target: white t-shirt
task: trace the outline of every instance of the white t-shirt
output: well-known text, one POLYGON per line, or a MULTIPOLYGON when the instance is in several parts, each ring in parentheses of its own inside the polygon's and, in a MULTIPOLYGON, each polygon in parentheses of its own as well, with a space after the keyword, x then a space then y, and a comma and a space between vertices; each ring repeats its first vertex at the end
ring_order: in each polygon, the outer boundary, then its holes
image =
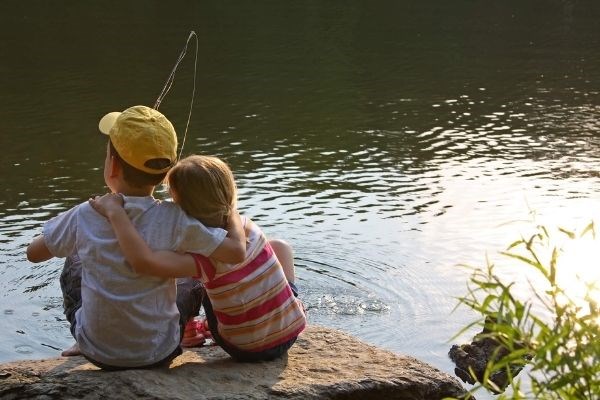
MULTIPOLYGON (((81 260, 82 267, 81 295, 83 304, 76 314, 75 338, 83 354, 106 365, 130 367, 150 365, 164 359, 175 350, 180 341, 179 315, 176 305, 176 291, 175 280, 137 274, 126 262, 109 221, 85 202, 47 221, 43 230, 45 245, 55 257, 66 257, 76 252, 81 260)), ((166 201, 158 201, 151 196, 143 197, 132 197, 124 196, 126 213, 149 246, 154 250, 170 250, 197 253, 208 256, 221 244, 227 232, 219 228, 207 228, 195 219, 186 215, 177 204, 166 201)))

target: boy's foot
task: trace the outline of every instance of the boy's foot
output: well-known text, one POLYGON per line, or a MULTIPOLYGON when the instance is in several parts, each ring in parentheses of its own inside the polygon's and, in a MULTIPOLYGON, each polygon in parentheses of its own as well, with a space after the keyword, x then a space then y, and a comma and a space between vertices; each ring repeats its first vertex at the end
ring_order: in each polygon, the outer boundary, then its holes
POLYGON ((210 330, 208 330, 206 321, 201 321, 192 319, 187 322, 181 344, 182 347, 198 347, 204 345, 207 339, 211 338, 210 330))
POLYGON ((81 353, 77 343, 76 343, 69 348, 64 350, 61 354, 61 356, 65 357, 76 356, 81 355, 81 353))

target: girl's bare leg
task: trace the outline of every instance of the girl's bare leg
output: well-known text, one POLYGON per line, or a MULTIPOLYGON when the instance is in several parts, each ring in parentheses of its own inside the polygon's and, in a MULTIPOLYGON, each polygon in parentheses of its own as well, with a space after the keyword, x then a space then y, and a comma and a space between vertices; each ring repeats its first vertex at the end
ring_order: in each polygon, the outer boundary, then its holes
POLYGON ((295 282, 295 271, 293 254, 293 250, 291 246, 286 242, 282 240, 278 239, 273 239, 268 241, 273 249, 279 261, 283 268, 285 276, 289 282, 295 282))

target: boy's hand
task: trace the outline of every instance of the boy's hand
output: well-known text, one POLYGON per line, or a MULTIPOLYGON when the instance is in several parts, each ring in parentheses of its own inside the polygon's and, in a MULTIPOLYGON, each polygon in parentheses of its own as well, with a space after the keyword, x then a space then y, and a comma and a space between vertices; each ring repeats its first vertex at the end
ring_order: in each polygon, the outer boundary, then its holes
POLYGON ((105 217, 109 218, 113 214, 116 212, 122 212, 123 210, 124 200, 121 194, 113 193, 109 193, 102 196, 96 196, 88 200, 89 204, 99 213, 105 217))

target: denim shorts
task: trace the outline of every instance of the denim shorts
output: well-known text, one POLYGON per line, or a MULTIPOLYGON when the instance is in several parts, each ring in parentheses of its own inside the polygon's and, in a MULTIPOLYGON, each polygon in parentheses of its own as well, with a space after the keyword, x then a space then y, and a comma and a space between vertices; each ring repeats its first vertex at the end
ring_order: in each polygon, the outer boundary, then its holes
MULTIPOLYGON (((70 325, 71 334, 75 337, 76 317, 76 312, 81 306, 81 261, 76 253, 66 258, 64 266, 60 278, 61 289, 63 296, 63 307, 66 318, 70 325)), ((181 279, 177 281, 177 306, 180 313, 180 340, 183 336, 185 323, 191 318, 198 315, 204 293, 204 288, 200 282, 192 279, 181 279)), ((162 360, 146 366, 134 367, 138 369, 152 368, 169 364, 173 359, 182 353, 181 346, 177 346, 171 354, 162 360)), ((105 370, 117 370, 130 369, 133 367, 121 367, 108 365, 92 359, 84 355, 85 358, 93 364, 105 370)))

